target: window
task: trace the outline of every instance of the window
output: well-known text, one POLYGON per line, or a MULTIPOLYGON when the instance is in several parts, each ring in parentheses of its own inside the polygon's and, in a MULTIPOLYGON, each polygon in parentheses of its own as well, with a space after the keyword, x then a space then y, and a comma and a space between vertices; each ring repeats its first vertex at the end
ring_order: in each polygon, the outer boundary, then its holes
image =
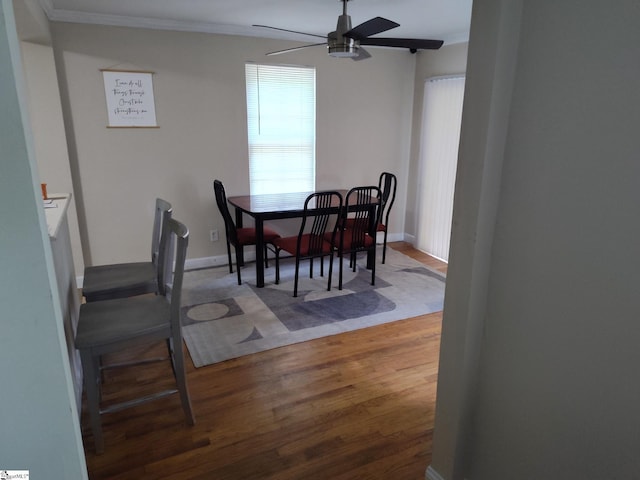
POLYGON ((303 192, 315 190, 315 69, 308 67, 250 64, 246 64, 247 108, 250 187, 250 194, 303 192))

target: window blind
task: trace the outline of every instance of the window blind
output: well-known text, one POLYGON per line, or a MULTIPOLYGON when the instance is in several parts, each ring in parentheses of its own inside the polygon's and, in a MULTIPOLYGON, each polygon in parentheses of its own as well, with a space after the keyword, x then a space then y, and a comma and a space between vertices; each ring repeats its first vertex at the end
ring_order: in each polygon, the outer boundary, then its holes
POLYGON ((465 81, 464 75, 454 77, 429 79, 425 83, 420 157, 418 225, 417 234, 417 245, 419 249, 448 262, 456 174, 465 81))
POLYGON ((253 64, 247 63, 246 69, 247 111, 250 189, 251 194, 304 192, 315 190, 315 69, 310 67, 253 64))

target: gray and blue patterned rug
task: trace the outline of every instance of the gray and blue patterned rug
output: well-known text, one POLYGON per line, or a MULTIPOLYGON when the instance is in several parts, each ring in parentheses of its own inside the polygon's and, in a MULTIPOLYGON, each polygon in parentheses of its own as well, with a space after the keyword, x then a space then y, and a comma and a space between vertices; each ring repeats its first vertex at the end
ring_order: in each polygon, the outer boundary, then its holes
MULTIPOLYGON (((242 285, 238 287, 236 273, 229 274, 228 266, 186 271, 183 289, 183 335, 194 365, 198 367, 278 347, 439 311, 443 305, 445 276, 388 247, 386 264, 376 263, 376 286, 370 286, 371 272, 365 268, 366 254, 359 257, 356 272, 352 272, 345 260, 342 292, 338 290, 337 259, 334 259, 334 271, 331 291, 327 291, 327 277, 319 276, 319 265, 316 260, 313 280, 309 278, 309 262, 301 262, 298 298, 293 298, 294 261, 290 259, 281 260, 281 283, 275 286, 275 269, 272 261, 265 273, 265 287, 260 289, 255 286, 255 269, 252 262, 242 269, 242 285)), ((328 275, 328 264, 324 273, 328 275)))

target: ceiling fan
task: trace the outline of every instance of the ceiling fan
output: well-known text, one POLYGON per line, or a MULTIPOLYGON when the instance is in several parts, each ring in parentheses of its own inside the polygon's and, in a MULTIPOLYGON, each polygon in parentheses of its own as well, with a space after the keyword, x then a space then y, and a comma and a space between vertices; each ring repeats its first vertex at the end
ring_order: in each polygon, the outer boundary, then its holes
POLYGON ((347 0, 341 0, 343 4, 343 14, 338 17, 337 25, 335 31, 328 33, 326 37, 317 35, 264 25, 252 25, 256 27, 260 27, 293 33, 307 35, 325 39, 324 42, 301 46, 267 53, 267 55, 276 55, 295 51, 314 46, 327 45, 329 56, 343 58, 350 58, 354 60, 362 60, 372 56, 361 45, 406 48, 413 53, 420 49, 438 49, 444 44, 442 40, 396 38, 368 38, 375 35, 400 26, 396 22, 380 17, 373 18, 353 28, 351 26, 351 18, 347 13, 347 0))

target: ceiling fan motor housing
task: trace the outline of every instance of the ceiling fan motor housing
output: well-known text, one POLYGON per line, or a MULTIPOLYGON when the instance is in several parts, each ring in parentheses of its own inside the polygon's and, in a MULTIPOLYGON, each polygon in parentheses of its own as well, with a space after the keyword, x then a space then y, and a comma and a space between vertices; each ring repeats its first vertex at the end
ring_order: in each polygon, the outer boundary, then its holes
POLYGON ((327 46, 329 55, 335 57, 358 57, 359 41, 344 36, 344 34, 352 29, 351 24, 351 19, 349 15, 343 14, 338 17, 336 31, 329 33, 327 46))

